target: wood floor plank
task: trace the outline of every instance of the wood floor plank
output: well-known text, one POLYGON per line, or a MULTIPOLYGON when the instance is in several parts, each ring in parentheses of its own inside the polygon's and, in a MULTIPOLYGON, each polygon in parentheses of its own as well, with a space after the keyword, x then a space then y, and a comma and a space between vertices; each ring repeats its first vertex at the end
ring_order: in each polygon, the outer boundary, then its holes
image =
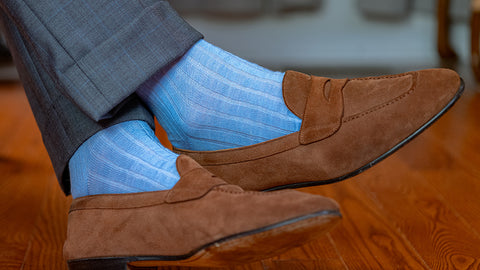
POLYGON ((480 95, 471 93, 462 98, 458 104, 429 130, 413 141, 411 146, 400 151, 398 156, 408 167, 409 171, 416 174, 423 174, 428 181, 461 216, 465 217, 466 222, 471 225, 472 230, 478 235, 480 234, 480 202, 478 198, 480 191, 480 95))
MULTIPOLYGON (((3 138, 0 141, 0 151, 4 157, 6 153, 1 150, 2 148, 9 145, 11 140, 16 138, 12 135, 16 134, 21 127, 17 124, 24 120, 31 112, 26 102, 26 98, 20 85, 16 83, 13 84, 0 85, 0 104, 1 108, 0 119, 0 138, 3 138), (25 104, 27 106, 26 110, 22 110, 25 108, 25 104)), ((23 135, 23 139, 27 138, 23 135)), ((24 129, 27 126, 23 126, 24 129)))
POLYGON ((15 263, 21 262, 21 269, 65 269, 61 255, 61 248, 63 244, 66 227, 66 213, 69 203, 59 188, 48 156, 41 140, 41 136, 29 107, 24 92, 15 85, 14 88, 2 93, 2 103, 6 103, 1 115, 6 115, 6 118, 13 119, 13 123, 7 121, 0 124, 0 130, 9 132, 8 136, 2 135, 5 143, 0 150, 3 155, 8 157, 9 162, 6 169, 1 172, 15 171, 15 175, 8 175, 2 183, 1 193, 0 200, 4 198, 14 205, 14 210, 8 213, 15 216, 9 218, 9 233, 26 235, 18 240, 24 248, 22 256, 14 259, 15 263), (54 253, 58 256, 49 260, 49 256, 44 255, 54 253))
POLYGON ((58 185, 55 176, 46 174, 41 176, 47 178, 46 184, 48 188, 45 192, 45 196, 40 213, 36 221, 27 252, 25 257, 23 269, 39 270, 44 269, 68 269, 62 255, 63 244, 66 238, 67 220, 67 214, 71 201, 71 197, 67 197, 63 194, 58 185))
POLYGON ((363 192, 361 192, 354 184, 355 178, 331 185, 315 187, 305 189, 315 193, 325 195, 334 199, 341 205, 341 209, 344 217, 342 223, 335 229, 330 234, 342 258, 349 269, 382 269, 386 268, 399 269, 405 268, 422 269, 429 269, 420 256, 412 247, 408 240, 403 238, 395 226, 379 211, 377 203, 373 201, 363 192))
MULTIPOLYGON (((466 157, 455 157, 445 148, 438 145, 440 144, 444 145, 444 142, 436 140, 433 132, 427 132, 416 141, 412 142, 412 146, 400 152, 398 157, 405 163, 411 173, 427 180, 430 184, 449 204, 456 211, 467 220, 477 235, 480 234, 480 202, 477 195, 480 194, 480 173, 470 166, 467 161, 461 162, 470 158, 466 157)), ((470 149, 476 149, 474 146, 470 149)))
POLYGON ((291 250, 277 257, 273 258, 269 263, 269 269, 287 269, 291 267, 295 269, 346 269, 346 268, 339 253, 338 254, 331 240, 330 241, 331 236, 328 234, 312 242, 297 248, 291 250))
POLYGON ((393 156, 376 170, 377 174, 368 181, 359 181, 355 182, 356 187, 365 191, 379 207, 381 214, 394 222, 409 241, 429 266, 434 269, 442 269, 438 267, 448 267, 452 269, 458 269, 466 265, 461 265, 459 258, 474 262, 475 265, 480 266, 480 239, 466 224, 462 223, 462 217, 436 191, 426 179, 427 175, 413 175, 397 156, 393 156))
POLYGON ((37 216, 36 212, 40 208, 35 206, 42 200, 44 196, 42 192, 44 188, 40 182, 32 184, 30 180, 35 174, 25 175, 20 175, 13 173, 7 173, 1 168, 3 177, 10 179, 15 179, 15 182, 11 181, 11 183, 2 185, 0 189, 0 203, 1 207, 0 212, 0 265, 22 265, 28 247, 28 243, 31 238, 35 220, 37 216), (31 189, 37 189, 33 193, 31 189))
POLYGON ((2 268, 0 269, 5 270, 17 270, 22 268, 22 264, 20 263, 2 263, 1 266, 2 268))
POLYGON ((332 265, 325 265, 323 260, 308 260, 292 259, 290 260, 276 260, 272 261, 270 265, 265 266, 264 270, 265 269, 286 270, 305 270, 314 269, 319 270, 326 269, 324 270, 331 269, 343 269, 341 268, 332 268, 332 265))
MULTIPOLYGON (((169 266, 157 267, 157 270, 250 270, 267 269, 271 269, 266 265, 271 265, 269 261, 267 260, 263 261, 249 264, 235 266, 225 267, 224 268, 220 267, 213 268, 209 267, 189 267, 169 266)), ((132 270, 147 270, 144 268, 136 267, 132 267, 131 266, 132 270)))
POLYGON ((11 268, 17 265, 22 265, 28 247, 28 243, 32 236, 32 232, 39 209, 39 205, 44 197, 45 185, 40 181, 35 181, 38 171, 43 171, 38 161, 44 157, 36 154, 38 142, 31 138, 32 132, 28 132, 32 129, 33 119, 25 98, 24 94, 18 84, 8 84, 8 89, 0 91, 0 105, 1 110, 0 134, 1 138, 0 143, 0 229, 0 265, 11 268))
MULTIPOLYGON (((342 222, 330 233, 316 241, 271 259, 246 265, 224 268, 230 270, 287 269, 480 269, 480 201, 478 197, 480 189, 480 92, 469 90, 456 106, 428 130, 395 154, 363 174, 337 184, 302 189, 306 191, 331 197, 340 203, 344 217, 342 222)), ((39 133, 20 84, 10 84, 5 92, 0 89, 0 269, 66 269, 61 254, 66 228, 66 213, 71 199, 64 197, 57 184, 39 133)), ((172 267, 157 268, 167 270, 189 270, 214 268, 172 267)))
POLYGON ((480 174, 480 150, 480 125, 480 94, 469 91, 466 95, 459 100, 458 104, 439 121, 432 128, 429 133, 436 140, 440 141, 441 145, 451 154, 454 159, 470 169, 478 175, 480 174))

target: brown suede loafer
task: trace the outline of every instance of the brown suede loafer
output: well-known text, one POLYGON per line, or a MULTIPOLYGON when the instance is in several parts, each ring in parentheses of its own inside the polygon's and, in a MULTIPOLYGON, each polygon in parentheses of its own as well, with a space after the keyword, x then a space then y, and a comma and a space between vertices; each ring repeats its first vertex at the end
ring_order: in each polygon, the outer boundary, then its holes
POLYGON ((445 112, 460 96, 464 88, 462 80, 454 71, 445 69, 431 69, 389 76, 352 79, 332 79, 312 76, 292 71, 286 71, 283 83, 283 92, 285 103, 292 112, 302 119, 301 131, 255 145, 218 151, 193 151, 174 149, 178 153, 189 155, 207 169, 230 183, 237 185, 247 190, 271 190, 285 188, 293 188, 331 183, 342 180, 357 174, 372 166, 399 148, 425 129, 445 112))
POLYGON ((321 235, 334 226, 341 218, 338 206, 335 202, 325 197, 289 190, 268 193, 245 191, 214 176, 187 156, 180 156, 177 160, 177 167, 181 178, 172 190, 127 194, 96 195, 78 198, 73 201, 69 214, 67 237, 64 247, 64 255, 71 270, 127 269, 127 265, 141 267, 165 265, 205 266, 223 266, 249 262, 277 255, 290 248, 301 245, 321 235))

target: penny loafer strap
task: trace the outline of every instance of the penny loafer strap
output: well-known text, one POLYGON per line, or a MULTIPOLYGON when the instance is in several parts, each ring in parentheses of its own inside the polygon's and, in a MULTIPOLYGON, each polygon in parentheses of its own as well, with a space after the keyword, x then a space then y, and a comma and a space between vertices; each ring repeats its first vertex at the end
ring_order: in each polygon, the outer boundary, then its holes
POLYGON ((307 99, 301 128, 299 138, 301 144, 309 144, 326 138, 337 132, 341 125, 344 111, 343 95, 342 91, 348 80, 349 79, 332 79, 321 77, 311 76, 311 88, 307 99))

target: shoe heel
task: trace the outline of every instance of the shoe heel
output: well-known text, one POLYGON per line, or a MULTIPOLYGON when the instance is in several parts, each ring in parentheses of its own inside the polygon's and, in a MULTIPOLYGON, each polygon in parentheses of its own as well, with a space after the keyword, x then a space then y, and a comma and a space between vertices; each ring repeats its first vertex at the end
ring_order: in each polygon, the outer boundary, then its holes
POLYGON ((76 260, 67 262, 69 270, 130 270, 127 264, 131 261, 125 258, 106 258, 104 259, 94 259, 76 260))

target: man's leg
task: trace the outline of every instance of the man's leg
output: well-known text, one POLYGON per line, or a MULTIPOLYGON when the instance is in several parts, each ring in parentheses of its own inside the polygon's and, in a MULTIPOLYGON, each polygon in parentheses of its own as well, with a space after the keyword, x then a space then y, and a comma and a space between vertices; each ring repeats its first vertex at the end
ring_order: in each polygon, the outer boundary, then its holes
POLYGON ((13 50, 33 110, 56 172, 65 192, 70 192, 68 163, 76 150, 76 158, 69 164, 75 169, 76 184, 75 197, 96 193, 116 193, 136 191, 147 191, 170 187, 179 179, 174 164, 177 155, 163 149, 156 139, 151 136, 152 130, 139 123, 132 130, 132 124, 127 128, 120 127, 110 128, 109 133, 128 133, 129 137, 140 141, 139 135, 149 139, 149 145, 133 144, 129 145, 107 142, 99 131, 119 123, 131 120, 143 120, 153 125, 152 117, 133 92, 148 76, 177 58, 202 36, 189 26, 163 1, 1 1, 0 6, 4 13, 2 17, 5 31, 13 50), (111 179, 127 179, 136 183, 128 188, 119 188, 127 183, 96 186, 98 177, 106 175, 111 179), (128 148, 128 152, 136 152, 128 160, 104 149, 108 147, 128 148), (118 171, 129 172, 125 168, 135 168, 137 177, 125 177, 118 171), (141 162, 132 158, 139 155, 144 156, 147 149, 149 153, 156 152, 141 162), (113 171, 103 163, 114 160, 119 167, 113 171), (168 185, 146 185, 155 177, 168 185), (93 179, 86 179, 86 172, 97 177, 93 179), (94 134, 88 144, 81 145, 94 134), (170 161, 166 164, 159 162, 166 159, 170 161), (87 185, 91 191, 86 190, 87 185))
POLYGON ((291 71, 284 73, 271 71, 253 64, 201 40, 194 45, 181 59, 149 80, 136 91, 157 117, 169 136, 176 152, 189 155, 214 173, 246 189, 259 190, 299 187, 332 183, 351 177, 371 167, 402 146, 424 130, 450 108, 462 93, 463 85, 459 76, 452 70, 434 69, 387 76, 341 80, 314 76, 291 71))
POLYGON ((45 144, 48 150, 58 178, 62 187, 67 194, 71 191, 74 198, 93 194, 134 192, 167 189, 171 188, 179 178, 175 166, 176 155, 163 148, 153 134, 153 118, 135 96, 122 107, 115 117, 97 122, 88 117, 58 91, 52 79, 44 72, 39 72, 38 62, 33 61, 20 35, 14 28, 10 27, 9 31, 3 31, 9 35, 16 63, 34 114, 43 136, 45 144), (137 165, 135 172, 137 177, 128 177, 128 169, 137 157, 143 157, 144 162, 154 162, 158 166, 137 165), (108 174, 103 176, 104 181, 97 181, 99 176, 93 177, 86 175, 94 172, 108 174), (137 145, 148 145, 147 152, 139 153, 137 149, 146 149, 137 145), (115 170, 107 170, 113 163, 117 166, 115 170), (144 170, 148 170, 143 177, 137 175, 144 170), (71 170, 67 170, 66 164, 70 164, 71 170), (154 173, 156 177, 148 177, 154 173), (166 177, 171 174, 175 176, 166 177))
POLYGON ((115 117, 98 122, 94 121, 85 114, 71 101, 58 91, 58 85, 49 73, 45 72, 41 63, 36 57, 31 55, 32 47, 28 48, 29 43, 24 41, 20 33, 2 10, 1 23, 3 32, 7 38, 22 82, 38 126, 41 131, 44 143, 48 152, 61 187, 66 194, 70 193, 70 176, 68 170, 68 162, 80 145, 93 135, 100 131, 113 125, 127 121, 138 120, 148 122, 150 126, 154 126, 152 115, 142 104, 137 97, 132 96, 117 113, 115 117))
POLYGON ((131 96, 139 85, 163 67, 169 64, 181 56, 202 36, 184 21, 169 5, 166 1, 150 0, 133 0, 105 1, 84 0, 78 1, 48 0, 1 0, 0 6, 19 31, 22 37, 31 47, 31 52, 36 61, 40 61, 43 68, 57 84, 58 90, 77 105, 83 112, 96 121, 110 117, 127 97, 131 96))
MULTIPOLYGON (((232 55, 204 41, 196 41, 201 37, 160 1, 151 5, 134 23, 120 26, 119 36, 129 38, 108 38, 91 52, 74 58, 76 62, 61 72, 53 72, 63 83, 78 82, 66 88, 67 97, 73 97, 80 107, 95 119, 106 117, 115 110, 113 105, 106 110, 94 105, 97 101, 105 105, 112 104, 103 98, 109 97, 112 90, 117 104, 123 95, 123 80, 112 76, 114 70, 124 78, 133 74, 136 89, 128 88, 128 94, 135 90, 148 105, 166 129, 177 151, 190 155, 217 174, 234 183, 245 183, 244 188, 259 189, 325 183, 341 180, 365 170, 407 142, 445 112, 460 95, 461 84, 458 75, 449 70, 433 70, 375 78, 366 78, 350 80, 335 80, 292 72, 282 73, 270 71, 232 55), (170 18, 178 27, 178 31, 170 27, 148 29, 172 42, 167 44, 176 48, 175 41, 186 39, 191 47, 184 47, 169 61, 164 61, 155 44, 165 45, 162 39, 144 42, 145 33, 140 36, 131 29, 142 28, 144 20, 155 24, 159 18, 170 18), (87 107, 73 89, 86 89, 80 93, 96 97, 87 107), (140 74, 124 71, 140 71, 158 62, 163 68, 140 74), (102 58, 109 53, 105 48, 124 57, 102 58), (143 50, 130 51, 131 46, 123 46, 132 42, 143 50), (74 78, 69 78, 70 71, 76 71, 74 78), (89 77, 84 84, 82 79, 86 73, 89 77), (143 57, 154 59, 142 62, 143 57), (109 64, 98 63, 97 58, 109 64)), ((56 14, 47 23, 55 35, 62 46, 69 49, 75 57, 78 51, 62 28, 49 23, 63 17, 56 14)), ((86 1, 78 1, 82 16, 93 15, 95 27, 104 25, 86 1)), ((110 32, 101 30, 96 36, 102 37, 110 32)), ((99 8, 112 7, 101 1, 99 8)), ((125 86, 131 85, 131 80, 125 80, 125 86)))
MULTIPOLYGON (((41 47, 19 27, 26 24, 11 21, 15 18, 6 14, 0 14, 4 31, 8 39, 30 102, 58 176, 64 176, 70 158, 73 188, 84 189, 76 194, 69 212, 69 222, 64 254, 70 269, 126 269, 128 264, 139 266, 157 266, 158 262, 199 266, 225 266, 233 263, 242 263, 258 260, 279 254, 289 248, 300 245, 322 234, 337 222, 340 216, 337 205, 324 197, 293 191, 271 193, 245 192, 238 186, 230 185, 207 171, 190 158, 169 153, 164 149, 154 149, 155 138, 150 127, 142 121, 129 121, 139 119, 151 123, 151 116, 141 105, 135 95, 128 95, 127 99, 121 101, 117 111, 105 110, 111 113, 111 117, 97 122, 87 116, 89 109, 94 115, 107 116, 91 108, 84 108, 70 92, 78 90, 62 84, 58 76, 64 74, 56 69, 57 61, 64 62, 62 56, 54 52, 51 59, 42 59, 41 47), (143 159, 158 159, 159 155, 174 167, 178 181, 171 190, 168 186, 152 185, 154 190, 169 189, 151 192, 137 192, 143 190, 136 185, 143 180, 136 177, 144 172, 146 166, 154 170, 163 166, 165 162, 152 163, 143 159), (125 185, 126 181, 134 185, 135 189, 123 189, 123 192, 136 192, 127 194, 97 194, 102 193, 120 193, 117 188, 125 185), (101 181, 107 188, 89 188, 101 181), (96 168, 90 171, 89 166, 99 167, 99 161, 105 170, 96 168), (42 60, 54 62, 43 64, 42 60), (123 172, 111 174, 112 170, 123 172), (97 195, 87 196, 91 191, 97 195), (84 176, 88 181, 80 182, 84 176), (133 173, 122 173, 127 170, 133 173)), ((161 173, 153 177, 147 176, 142 178, 153 181, 162 181, 167 177, 161 173)), ((104 84, 114 84, 111 76, 106 76, 104 84)), ((128 40, 123 45, 136 41, 128 40)), ((28 16, 22 19, 36 19, 28 16)), ((125 75, 120 72, 118 79, 125 75)), ((113 4, 119 1, 109 1, 113 4)))
POLYGON ((162 126, 166 129, 170 140, 175 147, 183 149, 208 151, 240 147, 258 143, 299 131, 302 120, 290 111, 283 100, 282 85, 284 73, 272 71, 242 59, 219 48, 201 39, 181 59, 149 80, 137 91, 139 95, 159 118, 162 126))

